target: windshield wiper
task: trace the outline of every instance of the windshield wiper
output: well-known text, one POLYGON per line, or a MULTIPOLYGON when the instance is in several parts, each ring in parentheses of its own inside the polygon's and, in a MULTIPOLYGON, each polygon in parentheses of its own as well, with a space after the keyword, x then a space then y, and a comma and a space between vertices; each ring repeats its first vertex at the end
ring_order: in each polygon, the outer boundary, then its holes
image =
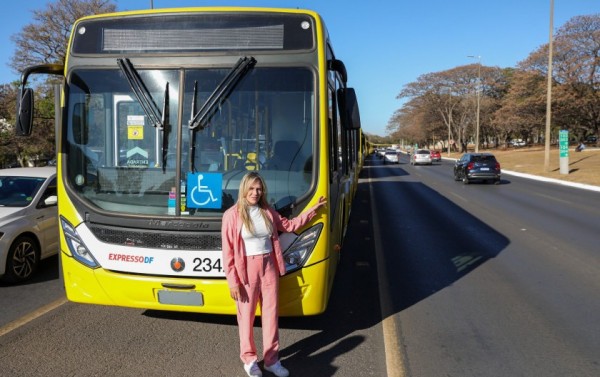
MULTIPOLYGON (((245 75, 257 62, 253 57, 244 57, 239 59, 235 66, 230 71, 226 77, 222 80, 206 101, 198 112, 194 114, 189 124, 189 128, 193 130, 197 128, 201 130, 207 127, 208 122, 217 109, 227 98, 237 84, 245 75)), ((196 97, 192 100, 195 101, 196 97)))
POLYGON ((170 83, 166 82, 164 97, 162 115, 152 96, 139 75, 137 71, 128 58, 118 58, 117 62, 119 66, 129 83, 131 88, 144 112, 152 125, 156 128, 163 130, 162 155, 162 166, 164 171, 166 166, 168 147, 168 135, 170 131, 169 123, 169 99, 168 92, 170 83))
POLYGON ((202 130, 208 126, 208 123, 216 111, 228 97, 239 82, 257 62, 254 57, 244 57, 239 59, 223 80, 217 86, 203 105, 200 110, 196 111, 197 103, 197 80, 194 84, 194 91, 192 101, 192 105, 191 118, 189 122, 190 136, 190 144, 189 161, 190 171, 195 172, 195 136, 198 129, 202 130))
POLYGON ((142 108, 145 113, 154 127, 162 128, 163 126, 161 119, 160 112, 150 93, 137 72, 128 58, 123 59, 119 58, 117 62, 120 68, 129 82, 130 86, 142 108))
MULTIPOLYGON (((196 134, 195 130, 191 128, 190 133, 190 144, 188 156, 189 158, 189 166, 191 172, 195 172, 195 154, 196 134)), ((197 87, 198 81, 194 81, 194 86, 191 111, 190 124, 193 120, 196 113, 197 103, 197 87)))
POLYGON ((162 118, 161 120, 163 133, 162 152, 162 162, 163 172, 165 172, 167 164, 168 144, 170 128, 169 119, 169 84, 167 81, 165 88, 163 106, 162 118))

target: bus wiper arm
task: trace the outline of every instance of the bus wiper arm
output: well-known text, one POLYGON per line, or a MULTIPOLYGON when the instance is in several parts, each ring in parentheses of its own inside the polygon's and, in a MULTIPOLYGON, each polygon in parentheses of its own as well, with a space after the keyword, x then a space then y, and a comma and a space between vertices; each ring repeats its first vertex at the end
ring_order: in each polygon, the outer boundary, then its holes
POLYGON ((163 128, 164 124, 161 120, 160 112, 150 93, 137 72, 128 58, 118 58, 117 62, 122 72, 123 72, 129 83, 144 112, 147 116, 154 127, 163 128))
MULTIPOLYGON (((188 157, 189 155, 189 169, 191 172, 195 172, 195 160, 196 138, 196 133, 194 129, 190 129, 190 143, 188 157)), ((192 122, 196 113, 197 103, 197 81, 195 81, 194 86, 191 111, 190 126, 192 122)))
POLYGON ((155 128, 162 129, 163 133, 162 150, 162 162, 163 172, 167 167, 168 139, 170 130, 169 121, 169 82, 166 83, 165 88, 162 115, 159 109, 147 88, 129 59, 125 58, 124 59, 118 58, 117 62, 129 83, 144 112, 155 128))
POLYGON ((217 109, 226 99, 238 83, 257 62, 255 58, 251 57, 244 57, 239 59, 235 66, 230 71, 226 77, 222 80, 190 122, 189 127, 192 130, 205 128, 208 122, 217 109))
POLYGON ((162 150, 162 162, 163 172, 165 171, 167 164, 168 143, 169 137, 170 128, 169 119, 169 83, 167 82, 165 87, 163 107, 162 116, 162 122, 161 120, 163 133, 162 150))

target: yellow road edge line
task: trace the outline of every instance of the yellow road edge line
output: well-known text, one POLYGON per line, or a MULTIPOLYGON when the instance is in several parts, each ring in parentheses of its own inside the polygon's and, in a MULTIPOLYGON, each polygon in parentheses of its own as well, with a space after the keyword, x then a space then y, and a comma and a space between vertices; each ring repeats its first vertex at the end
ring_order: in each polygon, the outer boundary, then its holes
POLYGON ((4 326, 0 327, 0 337, 1 337, 18 328, 32 321, 53 310, 68 302, 67 298, 60 298, 16 320, 11 322, 4 326))
POLYGON ((369 189, 371 200, 371 207, 373 223, 372 222, 373 229, 377 268, 378 274, 380 309, 383 316, 387 316, 382 319, 382 325, 384 342, 387 376, 390 377, 402 377, 406 376, 406 368, 402 351, 398 340, 400 337, 400 329, 396 326, 393 313, 386 315, 390 308, 389 299, 389 293, 386 288, 388 285, 388 280, 383 259, 382 247, 380 237, 375 236, 375 229, 379 229, 378 219, 371 178, 369 173, 368 183, 369 181, 369 189))

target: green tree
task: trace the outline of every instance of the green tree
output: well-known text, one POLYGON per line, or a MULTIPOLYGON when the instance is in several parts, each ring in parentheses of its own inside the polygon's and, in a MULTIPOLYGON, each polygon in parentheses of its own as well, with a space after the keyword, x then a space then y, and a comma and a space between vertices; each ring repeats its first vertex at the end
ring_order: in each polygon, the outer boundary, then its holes
MULTIPOLYGON (((554 43, 553 63, 552 122, 554 127, 553 135, 557 134, 556 129, 567 129, 580 137, 590 134, 598 134, 600 123, 600 14, 575 16, 557 30, 554 43)), ((529 55, 519 66, 523 70, 535 73, 545 78, 547 71, 548 47, 547 43, 529 55)))
MULTIPOLYGON (((548 45, 543 45, 518 64, 517 68, 479 67, 475 64, 456 67, 445 71, 423 74, 415 81, 404 86, 397 98, 406 100, 403 106, 395 112, 388 123, 387 130, 391 135, 412 138, 416 141, 426 141, 443 132, 459 143, 464 151, 468 141, 473 138, 476 121, 476 88, 480 87, 480 143, 497 145, 513 137, 537 141, 543 136, 545 120, 546 96, 546 76, 548 57, 548 45), (481 83, 478 82, 478 68, 481 68, 481 83)), ((553 136, 558 128, 568 129, 579 138, 592 134, 598 135, 600 122, 600 14, 574 17, 557 30, 555 37, 552 107, 553 136)))
POLYGON ((476 90, 480 90, 481 99, 480 104, 480 133, 484 138, 491 134, 491 115, 497 107, 498 98, 502 96, 505 78, 502 70, 496 67, 480 67, 476 64, 471 64, 454 68, 449 70, 422 75, 414 82, 407 84, 396 98, 405 98, 409 100, 395 113, 388 125, 387 130, 405 137, 414 137, 413 141, 421 143, 428 143, 435 140, 447 140, 450 133, 450 139, 457 141, 463 151, 466 150, 468 141, 474 137, 476 122, 476 90), (479 83, 479 76, 481 72, 481 83, 479 83))
POLYGON ((510 84, 510 89, 507 93, 501 100, 501 105, 494 113, 493 123, 504 141, 517 136, 522 139, 526 140, 533 134, 541 135, 544 123, 546 107, 546 78, 537 72, 518 70, 512 77, 510 84))
POLYGON ((21 138, 17 137, 14 131, 14 113, 16 106, 16 100, 19 90, 19 82, 2 85, 0 89, 0 131, 0 167, 4 167, 9 164, 16 162, 23 166, 45 160, 49 159, 54 153, 54 98, 53 93, 47 91, 48 86, 40 86, 35 95, 35 101, 36 105, 34 115, 36 126, 30 138, 21 138))
MULTIPOLYGON (((11 66, 17 73, 30 66, 49 63, 64 64, 71 27, 75 20, 84 16, 116 11, 116 5, 108 0, 58 0, 47 4, 45 9, 31 11, 33 22, 23 27, 22 31, 11 37, 17 48, 11 61, 11 66)), ((57 82, 54 77, 36 85, 35 96, 34 121, 35 125, 31 138, 15 138, 13 127, 3 127, 0 132, 0 162, 5 164, 16 159, 21 165, 25 165, 48 159, 55 154, 54 109, 54 92, 53 85, 57 82)), ((16 107, 15 100, 18 95, 18 83, 3 85, 0 109, 2 118, 6 119, 6 123, 15 124, 14 113, 16 107)))
POLYGON ((64 64, 71 27, 75 20, 84 16, 112 12, 116 11, 116 5, 110 0, 58 0, 54 2, 48 2, 45 9, 33 10, 32 15, 33 22, 24 26, 22 30, 11 37, 16 46, 16 50, 11 61, 11 66, 17 73, 27 67, 38 64, 51 63, 64 64))
POLYGON ((12 84, 4 84, 0 86, 0 168, 3 168, 14 161, 16 154, 16 145, 13 124, 16 97, 18 92, 17 89, 17 84, 16 82, 12 84))

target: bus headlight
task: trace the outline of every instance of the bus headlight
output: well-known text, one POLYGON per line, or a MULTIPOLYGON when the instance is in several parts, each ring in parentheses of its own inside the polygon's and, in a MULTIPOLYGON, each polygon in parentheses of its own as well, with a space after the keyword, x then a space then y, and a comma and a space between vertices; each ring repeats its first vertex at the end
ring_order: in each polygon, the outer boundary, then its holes
POLYGON ((66 220, 61 216, 61 225, 65 238, 66 242, 71 253, 76 260, 85 265, 92 268, 96 268, 99 267, 99 263, 95 259, 89 250, 85 245, 78 234, 74 227, 66 220))
POLYGON ((299 269, 304 265, 312 252, 319 238, 323 225, 321 222, 308 229, 298 236, 283 253, 284 260, 286 265, 286 273, 299 269))

